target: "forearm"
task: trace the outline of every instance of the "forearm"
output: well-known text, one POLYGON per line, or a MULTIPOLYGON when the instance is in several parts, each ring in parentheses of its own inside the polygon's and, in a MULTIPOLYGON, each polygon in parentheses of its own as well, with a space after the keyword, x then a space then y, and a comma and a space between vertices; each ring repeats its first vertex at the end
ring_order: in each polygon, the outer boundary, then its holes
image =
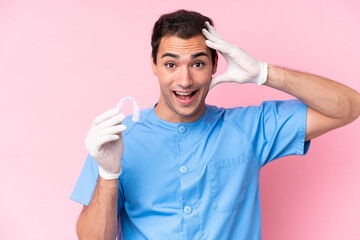
POLYGON ((78 220, 77 225, 77 232, 79 239, 115 239, 117 232, 117 211, 118 189, 118 179, 108 180, 104 180, 100 176, 91 201, 88 207, 84 208, 78 220))
POLYGON ((277 89, 292 95, 298 98, 308 106, 320 113, 328 117, 336 119, 344 119, 344 122, 350 122, 356 119, 360 113, 360 94, 354 90, 344 85, 326 78, 311 74, 294 71, 281 68, 269 65, 267 82, 264 85, 277 89))

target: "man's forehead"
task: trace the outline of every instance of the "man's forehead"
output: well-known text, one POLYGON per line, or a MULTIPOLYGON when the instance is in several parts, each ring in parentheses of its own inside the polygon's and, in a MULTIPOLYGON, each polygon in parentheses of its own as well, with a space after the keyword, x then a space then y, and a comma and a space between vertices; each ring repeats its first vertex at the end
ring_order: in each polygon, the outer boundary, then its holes
POLYGON ((158 54, 160 54, 160 56, 165 53, 170 52, 168 53, 173 53, 179 55, 191 55, 195 53, 202 52, 206 52, 209 56, 210 52, 209 49, 206 44, 205 42, 205 38, 201 35, 197 35, 188 39, 183 39, 176 36, 163 36, 160 42, 158 54))

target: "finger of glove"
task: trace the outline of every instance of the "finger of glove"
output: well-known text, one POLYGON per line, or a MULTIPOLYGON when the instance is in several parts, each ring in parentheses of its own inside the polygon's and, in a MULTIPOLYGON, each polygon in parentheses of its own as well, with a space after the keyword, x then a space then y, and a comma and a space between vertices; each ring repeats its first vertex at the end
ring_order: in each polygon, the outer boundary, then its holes
POLYGON ((232 82, 229 78, 226 73, 224 73, 219 75, 218 75, 212 78, 212 80, 210 84, 210 89, 211 89, 215 86, 221 83, 226 82, 232 82))
POLYGON ((211 41, 215 42, 217 41, 217 37, 210 33, 207 29, 203 28, 202 30, 202 34, 206 37, 205 38, 211 41))
POLYGON ((125 119, 125 115, 121 113, 119 114, 114 116, 104 121, 97 126, 99 128, 104 129, 102 128, 107 128, 113 126, 118 125, 125 119))
POLYGON ((215 39, 214 41, 219 43, 228 44, 230 44, 222 38, 215 30, 215 28, 211 25, 209 24, 211 23, 206 22, 205 25, 206 26, 205 30, 215 39))
POLYGON ((217 50, 223 55, 224 52, 226 54, 228 51, 227 45, 226 47, 225 45, 216 43, 209 40, 206 40, 205 42, 208 47, 213 49, 217 50))
POLYGON ((229 43, 219 36, 216 32, 212 33, 207 30, 208 29, 203 28, 202 31, 202 33, 206 38, 207 39, 215 43, 225 45, 230 45, 229 43))
POLYGON ((125 125, 121 124, 122 125, 111 126, 113 127, 108 127, 99 131, 98 136, 101 137, 107 135, 112 135, 119 134, 126 130, 127 127, 125 125))
POLYGON ((95 118, 93 122, 94 125, 96 126, 109 119, 117 115, 119 112, 118 108, 113 108, 109 110, 104 113, 103 113, 95 118))
POLYGON ((211 89, 215 86, 217 85, 221 82, 218 77, 214 77, 211 82, 210 85, 210 89, 211 89))
POLYGON ((216 34, 215 28, 207 21, 206 20, 205 25, 206 29, 212 34, 215 33, 216 34))

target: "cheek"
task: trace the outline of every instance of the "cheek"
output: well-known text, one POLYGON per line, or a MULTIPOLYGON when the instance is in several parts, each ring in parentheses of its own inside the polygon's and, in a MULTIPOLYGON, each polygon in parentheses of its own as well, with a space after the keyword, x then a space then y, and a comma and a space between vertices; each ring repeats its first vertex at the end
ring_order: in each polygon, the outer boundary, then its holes
POLYGON ((158 75, 157 75, 159 82, 161 86, 167 86, 171 84, 173 78, 175 77, 168 73, 166 73, 163 71, 158 71, 158 75))
POLYGON ((206 70, 208 69, 201 71, 194 71, 193 74, 193 78, 197 80, 196 81, 200 84, 205 85, 209 84, 210 80, 211 82, 212 77, 211 70, 206 70))

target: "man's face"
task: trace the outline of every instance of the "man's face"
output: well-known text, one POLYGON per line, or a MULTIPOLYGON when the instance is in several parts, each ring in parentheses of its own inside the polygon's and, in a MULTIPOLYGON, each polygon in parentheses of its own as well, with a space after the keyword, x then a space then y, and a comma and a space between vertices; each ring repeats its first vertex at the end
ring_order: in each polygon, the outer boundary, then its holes
POLYGON ((153 72, 158 77, 161 92, 159 101, 155 109, 158 116, 165 121, 174 122, 191 122, 195 121, 201 117, 205 110, 205 98, 208 92, 212 76, 216 72, 217 62, 217 58, 214 65, 212 63, 210 50, 205 43, 205 39, 202 35, 198 35, 188 39, 182 39, 175 36, 166 36, 161 39, 157 55, 157 64, 152 63, 153 72))

